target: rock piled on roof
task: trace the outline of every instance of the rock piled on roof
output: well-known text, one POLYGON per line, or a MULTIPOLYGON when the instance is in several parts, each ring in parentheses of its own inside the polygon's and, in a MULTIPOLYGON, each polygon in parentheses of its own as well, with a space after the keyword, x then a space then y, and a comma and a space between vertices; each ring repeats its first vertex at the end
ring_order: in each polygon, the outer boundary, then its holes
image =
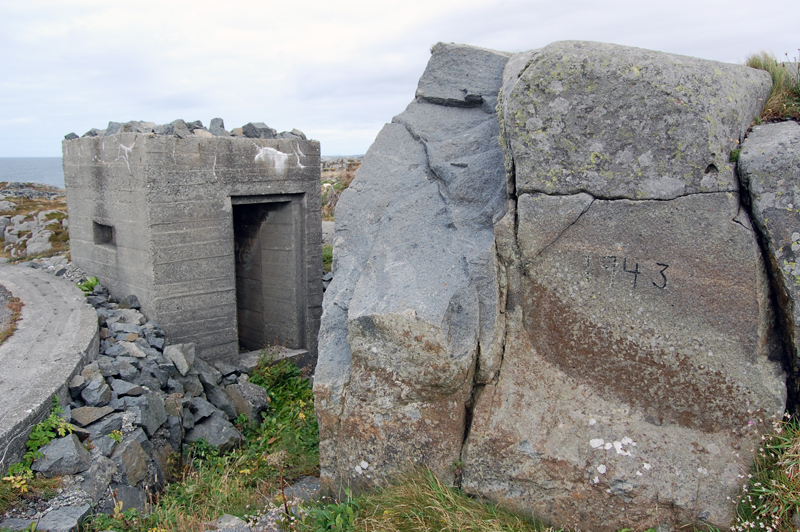
MULTIPOLYGON (((298 129, 278 133, 275 129, 269 127, 263 122, 251 122, 239 128, 235 128, 231 131, 225 130, 223 118, 213 118, 207 129, 200 120, 188 122, 182 119, 178 119, 166 124, 158 124, 146 121, 131 121, 124 123, 110 121, 105 129, 92 128, 81 137, 89 137, 108 136, 120 133, 139 133, 157 135, 170 135, 185 138, 192 136, 203 137, 240 137, 270 139, 288 139, 307 140, 305 134, 298 129)), ((72 132, 64 136, 65 140, 74 140, 80 138, 76 133, 72 132)))

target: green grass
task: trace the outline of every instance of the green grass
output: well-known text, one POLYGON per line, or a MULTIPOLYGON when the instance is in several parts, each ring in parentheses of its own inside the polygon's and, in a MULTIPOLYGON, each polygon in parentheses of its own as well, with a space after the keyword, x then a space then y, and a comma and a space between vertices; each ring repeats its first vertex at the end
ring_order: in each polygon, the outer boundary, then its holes
POLYGON ((281 477, 288 482, 303 476, 318 474, 318 431, 316 418, 313 412, 313 397, 309 382, 293 364, 284 360, 272 365, 268 357, 264 357, 251 377, 251 382, 264 386, 271 401, 270 409, 260 425, 251 429, 244 420, 239 426, 246 438, 245 447, 224 455, 215 448, 203 443, 193 444, 184 460, 183 471, 177 464, 181 463, 177 456, 172 457, 172 463, 177 465, 171 474, 179 480, 168 485, 149 508, 148 516, 138 515, 134 510, 124 511, 116 516, 97 515, 86 521, 82 528, 86 532, 112 529, 121 532, 145 532, 153 529, 185 532, 203 530, 203 523, 211 521, 226 513, 245 518, 264 506, 280 488, 281 477))
POLYGON ((787 421, 777 421, 773 423, 773 434, 765 437, 762 445, 757 454, 747 487, 740 498, 737 510, 738 518, 733 530, 740 532, 756 530, 767 532, 793 532, 799 529, 792 521, 792 517, 795 512, 800 512, 800 421, 787 418, 787 421))
POLYGON ((547 530, 542 526, 502 509, 495 505, 473 499, 456 489, 443 485, 430 470, 420 469, 401 479, 399 483, 372 494, 357 498, 348 497, 343 501, 324 501, 315 507, 307 508, 307 516, 294 526, 296 530, 305 531, 342 530, 388 532, 450 532, 463 531, 486 532, 538 531, 547 530))
POLYGON ((322 250, 323 269, 326 273, 331 271, 333 256, 333 247, 330 245, 323 245, 322 250))
POLYGON ((767 71, 772 76, 773 86, 771 93, 766 102, 760 118, 764 121, 795 120, 800 120, 800 66, 797 59, 790 61, 787 54, 786 61, 780 62, 771 54, 763 52, 747 57, 746 64, 751 67, 767 71))

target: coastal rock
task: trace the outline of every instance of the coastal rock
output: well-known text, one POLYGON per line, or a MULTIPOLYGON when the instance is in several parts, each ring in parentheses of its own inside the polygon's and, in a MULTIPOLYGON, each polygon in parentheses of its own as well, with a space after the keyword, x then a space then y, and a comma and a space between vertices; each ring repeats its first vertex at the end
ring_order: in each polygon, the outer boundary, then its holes
POLYGON ((334 254, 334 277, 325 296, 314 390, 320 423, 321 475, 324 486, 366 486, 423 459, 446 483, 453 480, 452 464, 459 458, 466 420, 466 407, 479 354, 486 378, 496 369, 500 333, 497 329, 498 307, 492 223, 504 213, 506 180, 497 119, 491 102, 496 99, 507 54, 467 46, 436 44, 414 102, 381 131, 363 161, 357 177, 338 201, 334 254), (370 480, 355 468, 362 460, 381 465, 370 472, 370 480))
POLYGON ((91 455, 81 444, 77 436, 70 434, 65 437, 55 439, 38 450, 41 455, 31 466, 31 470, 41 473, 46 477, 50 478, 55 476, 76 474, 87 470, 91 465, 91 455))

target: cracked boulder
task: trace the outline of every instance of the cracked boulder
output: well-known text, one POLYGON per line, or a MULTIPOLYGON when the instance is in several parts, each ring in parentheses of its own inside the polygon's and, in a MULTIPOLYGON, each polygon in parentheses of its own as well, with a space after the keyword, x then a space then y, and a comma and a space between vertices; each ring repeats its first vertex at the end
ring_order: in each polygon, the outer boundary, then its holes
MULTIPOLYGON (((797 377, 800 372, 797 355, 800 350, 800 259, 800 125, 792 121, 755 126, 744 145, 739 158, 739 172, 745 189, 749 192, 754 220, 762 235, 780 306, 784 310, 781 316, 787 344, 794 355, 789 365, 794 377, 793 382, 797 382, 797 377)), ((796 387, 788 392, 796 398, 800 397, 800 391, 796 387)))
POLYGON ((366 486, 420 461, 428 464, 442 479, 453 480, 452 464, 459 458, 466 424, 466 404, 470 397, 477 365, 481 380, 490 380, 498 370, 502 336, 493 222, 503 216, 506 205, 506 180, 495 109, 504 66, 510 54, 461 45, 436 44, 413 103, 382 130, 364 159, 358 175, 337 204, 334 278, 325 295, 314 387, 315 406, 320 424, 321 481, 329 488, 366 486))
POLYGON ((502 111, 507 158, 515 183, 512 213, 495 226, 500 257, 508 272, 505 349, 498 380, 477 389, 472 421, 464 451, 463 486, 466 491, 505 501, 561 527, 598 530, 636 529, 704 522, 719 528, 730 528, 735 514, 734 498, 741 489, 740 473, 750 468, 753 447, 760 438, 760 419, 782 414, 787 399, 781 347, 766 270, 748 214, 740 207, 739 188, 729 153, 758 112, 769 90, 768 75, 743 67, 599 43, 565 42, 513 56, 503 76, 502 111))

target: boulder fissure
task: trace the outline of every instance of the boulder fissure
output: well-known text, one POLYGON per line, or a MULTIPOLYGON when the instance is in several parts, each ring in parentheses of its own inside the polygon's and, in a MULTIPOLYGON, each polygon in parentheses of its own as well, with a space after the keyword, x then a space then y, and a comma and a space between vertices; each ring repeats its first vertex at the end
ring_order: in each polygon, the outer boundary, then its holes
POLYGON ((777 337, 782 344, 776 349, 780 354, 779 359, 787 375, 786 384, 786 411, 794 416, 800 413, 800 362, 795 338, 796 332, 794 301, 778 262, 774 245, 771 241, 769 228, 766 227, 763 217, 757 215, 755 208, 758 192, 753 190, 752 182, 743 174, 738 161, 734 169, 740 186, 740 204, 750 221, 762 258, 769 287, 769 298, 775 317, 774 325, 777 330, 777 337))

